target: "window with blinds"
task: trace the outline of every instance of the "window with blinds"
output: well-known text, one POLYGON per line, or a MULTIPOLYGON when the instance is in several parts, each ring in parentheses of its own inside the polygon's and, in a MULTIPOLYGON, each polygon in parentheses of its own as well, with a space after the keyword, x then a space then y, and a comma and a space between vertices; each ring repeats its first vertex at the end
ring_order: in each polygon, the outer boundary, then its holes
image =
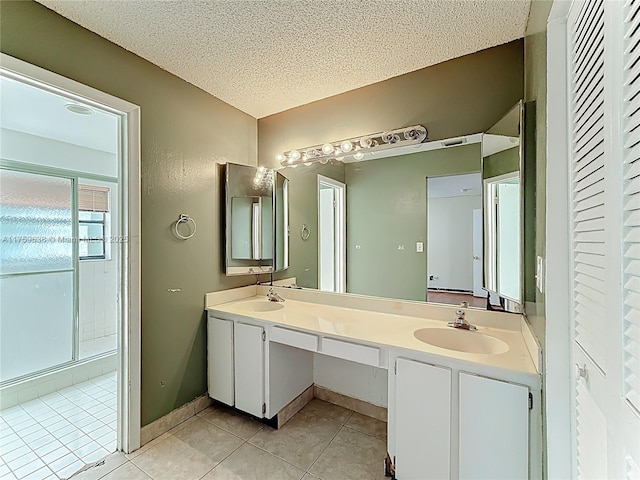
POLYGON ((624 386, 625 397, 635 410, 640 414, 640 54, 640 1, 629 1, 625 3, 624 16, 623 98, 623 233, 622 237, 623 267, 623 296, 624 386))
POLYGON ((109 188, 91 185, 78 184, 78 211, 95 212, 109 212, 109 188))
POLYGON ((78 184, 79 233, 78 250, 80 260, 90 260, 105 259, 107 242, 106 236, 107 228, 107 215, 109 211, 109 188, 91 185, 78 184))
POLYGON ((602 372, 606 372, 606 351, 602 340, 605 329, 605 234, 604 127, 604 6, 602 0, 583 3, 570 33, 571 46, 570 83, 572 171, 573 250, 574 314, 576 342, 602 372))

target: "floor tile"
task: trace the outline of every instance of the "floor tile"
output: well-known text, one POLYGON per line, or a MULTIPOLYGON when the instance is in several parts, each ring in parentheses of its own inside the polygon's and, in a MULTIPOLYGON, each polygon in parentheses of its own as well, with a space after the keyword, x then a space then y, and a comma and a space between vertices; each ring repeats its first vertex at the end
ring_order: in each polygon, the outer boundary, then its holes
POLYGON ((219 427, 244 439, 248 439, 264 427, 264 425, 246 415, 239 412, 229 407, 226 407, 218 404, 214 404, 196 415, 219 427))
POLYGON ((381 440, 386 440, 387 436, 387 423, 359 413, 354 412, 344 425, 346 426, 366 434, 371 435, 381 440))
POLYGON ((304 471, 291 465, 276 457, 252 445, 245 443, 217 466, 210 472, 204 476, 202 480, 299 480, 304 475, 304 471))
POLYGON ((21 456, 8 461, 5 460, 10 469, 14 472, 23 466, 31 462, 38 460, 37 456, 34 452, 30 451, 21 456))
POLYGON ((29 447, 25 445, 8 452, 2 452, 1 457, 4 462, 8 464, 15 459, 25 455, 31 451, 29 447))
POLYGON ((62 469, 56 472, 58 477, 66 479, 72 477, 76 473, 82 469, 85 465, 81 460, 75 460, 74 462, 68 465, 62 469))
POLYGON ((196 418, 195 420, 185 422, 184 426, 170 435, 164 440, 131 460, 135 464, 146 473, 156 480, 173 479, 187 480, 192 479, 199 479, 243 443, 242 439, 227 432, 202 419, 196 418))
POLYGON ((281 429, 277 430, 266 428, 260 431, 249 440, 250 443, 279 457, 287 462, 305 470, 317 459, 341 427, 336 423, 303 410, 286 423, 281 429))
POLYGON ((134 464, 131 462, 127 462, 102 478, 101 480, 148 480, 152 478, 145 473, 134 464))
POLYGON ((320 477, 316 477, 316 476, 309 473, 308 473, 301 479, 304 480, 322 480, 318 478, 320 477))
POLYGON ((35 452, 38 456, 43 457, 48 454, 61 447, 63 447, 62 443, 60 442, 56 439, 51 442, 44 445, 35 449, 35 452))
POLYGON ((47 465, 50 465, 61 458, 71 453, 69 449, 65 446, 60 446, 60 447, 40 457, 47 465))
POLYGON ((317 398, 313 398, 302 410, 343 425, 351 415, 352 411, 343 407, 326 402, 317 398))
POLYGON ((23 480, 43 480, 52 475, 53 475, 53 473, 48 467, 44 466, 32 473, 22 479, 23 480))
POLYGON ((70 465, 79 460, 77 456, 72 453, 68 453, 62 457, 52 462, 47 462, 47 466, 57 474, 60 476, 59 472, 65 469, 70 465))
POLYGON ((45 466, 45 464, 39 458, 35 457, 35 459, 33 459, 26 464, 19 468, 12 469, 15 476, 21 479, 35 472, 45 466))
POLYGON ((385 479, 383 464, 386 453, 386 443, 372 436, 347 428, 342 428, 309 470, 313 474, 324 480, 358 480, 385 479))
POLYGON ((89 464, 100 461, 111 453, 104 448, 100 448, 80 458, 85 464, 89 464))

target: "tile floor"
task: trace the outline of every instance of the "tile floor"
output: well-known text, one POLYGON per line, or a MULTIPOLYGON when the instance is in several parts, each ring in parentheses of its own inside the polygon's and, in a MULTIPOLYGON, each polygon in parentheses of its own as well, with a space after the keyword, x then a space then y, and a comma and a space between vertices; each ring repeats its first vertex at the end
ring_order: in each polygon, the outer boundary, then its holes
POLYGON ((115 371, 8 409, 0 411, 0 479, 56 479, 69 478, 80 469, 101 459, 116 450, 117 410, 117 377, 115 371))
POLYGON ((108 457, 103 465, 80 473, 72 480, 196 480, 364 480, 384 478, 383 460, 386 454, 386 423, 314 398, 310 403, 279 430, 275 430, 226 407, 214 405, 203 411, 129 455, 117 453, 108 457))

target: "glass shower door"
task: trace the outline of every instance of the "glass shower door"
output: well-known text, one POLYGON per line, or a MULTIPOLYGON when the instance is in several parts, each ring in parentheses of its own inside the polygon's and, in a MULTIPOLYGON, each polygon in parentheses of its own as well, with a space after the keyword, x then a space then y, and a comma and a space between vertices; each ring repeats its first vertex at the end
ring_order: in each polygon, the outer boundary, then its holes
POLYGON ((75 235, 73 205, 73 179, 0 168, 0 383, 38 372, 73 360, 74 352, 75 296, 75 235))

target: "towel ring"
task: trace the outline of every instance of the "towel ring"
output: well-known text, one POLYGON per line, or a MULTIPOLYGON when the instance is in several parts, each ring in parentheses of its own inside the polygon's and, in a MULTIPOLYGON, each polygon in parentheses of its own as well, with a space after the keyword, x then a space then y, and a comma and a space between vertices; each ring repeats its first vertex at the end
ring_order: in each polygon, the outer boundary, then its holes
POLYGON ((186 214, 180 214, 177 221, 175 223, 174 229, 177 237, 183 240, 191 239, 196 233, 197 227, 195 220, 186 214), (192 232, 188 235, 184 235, 180 234, 178 228, 180 224, 185 223, 185 224, 189 222, 193 222, 193 227, 192 232))
POLYGON ((306 224, 302 224, 301 229, 301 236, 302 240, 307 240, 310 236, 310 232, 309 228, 306 224))

